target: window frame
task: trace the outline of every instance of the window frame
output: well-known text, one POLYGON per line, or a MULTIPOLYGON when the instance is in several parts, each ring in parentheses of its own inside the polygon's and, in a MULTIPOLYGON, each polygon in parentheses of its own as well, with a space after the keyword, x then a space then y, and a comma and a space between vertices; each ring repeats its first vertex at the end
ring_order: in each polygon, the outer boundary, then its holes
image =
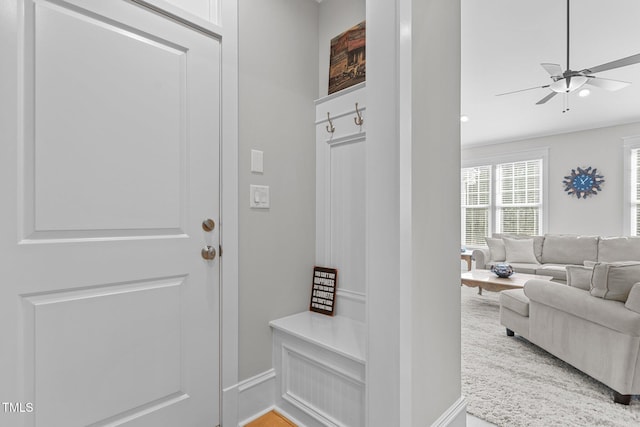
POLYGON ((640 135, 637 135, 623 138, 623 153, 624 175, 624 198, 623 221, 623 235, 628 236, 638 236, 638 231, 635 224, 633 212, 634 208, 640 207, 640 199, 636 202, 633 197, 635 186, 635 179, 638 171, 633 168, 632 158, 634 150, 640 150, 640 135))
MULTIPOLYGON (((490 156, 476 157, 471 158, 469 153, 463 153, 463 158, 461 162, 461 170, 467 168, 486 166, 491 166, 491 184, 488 233, 489 237, 495 233, 497 228, 497 212, 498 206, 496 202, 498 185, 497 180, 496 166, 500 164, 536 160, 542 160, 541 180, 542 180, 540 189, 542 193, 540 201, 541 206, 539 231, 541 235, 546 234, 548 227, 548 183, 549 167, 548 169, 549 147, 538 149, 514 152, 507 154, 498 154, 490 156), (465 155, 470 158, 464 158, 465 155)), ((461 245, 471 248, 478 247, 473 245, 466 245, 464 242, 464 232, 465 224, 462 220, 463 216, 462 211, 463 207, 461 203, 461 245)), ((638 138, 638 148, 640 148, 640 135, 638 138)), ((460 187, 462 191, 462 182, 460 187)))
MULTIPOLYGON (((492 217, 494 213, 494 185, 495 181, 494 176, 495 168, 491 165, 479 165, 466 168, 464 167, 461 168, 461 181, 460 186, 461 194, 464 184, 462 181, 462 170, 472 168, 483 168, 488 167, 489 175, 489 199, 488 204, 469 205, 463 204, 461 199, 461 240, 463 247, 468 245, 462 241, 466 241, 466 214, 462 211, 465 209, 486 209, 488 212, 488 221, 487 230, 490 236, 492 233, 492 226, 493 222, 492 217)), ((474 247, 474 245, 469 245, 469 247, 474 247)))

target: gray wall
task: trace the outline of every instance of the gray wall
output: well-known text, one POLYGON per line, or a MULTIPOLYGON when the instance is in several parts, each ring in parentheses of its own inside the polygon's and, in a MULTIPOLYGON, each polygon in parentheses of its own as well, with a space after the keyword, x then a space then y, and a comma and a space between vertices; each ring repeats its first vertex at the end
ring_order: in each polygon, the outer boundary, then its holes
POLYGON ((612 236, 623 234, 624 185, 623 137, 640 135, 640 123, 631 124, 563 134, 514 142, 465 148, 462 152, 463 161, 467 159, 482 158, 547 147, 549 151, 548 180, 548 207, 547 232, 552 233, 585 234, 612 236), (604 175, 606 181, 601 192, 597 196, 579 200, 574 197, 569 197, 564 190, 563 179, 570 171, 578 166, 582 167, 587 166, 597 167, 599 172, 604 175))
POLYGON ((318 66, 318 3, 313 0, 239 0, 239 299, 239 379, 244 380, 271 368, 271 332, 267 322, 284 316, 306 310, 309 302, 311 278, 315 255, 315 153, 314 100, 317 96, 318 66), (267 210, 249 209, 249 184, 270 185, 271 208, 267 210), (250 149, 264 150, 264 174, 250 173, 250 149))
POLYGON ((365 20, 366 10, 366 0, 323 0, 320 5, 319 26, 319 42, 318 46, 319 58, 319 97, 327 95, 328 91, 329 62, 330 56, 330 40, 357 24, 365 20))

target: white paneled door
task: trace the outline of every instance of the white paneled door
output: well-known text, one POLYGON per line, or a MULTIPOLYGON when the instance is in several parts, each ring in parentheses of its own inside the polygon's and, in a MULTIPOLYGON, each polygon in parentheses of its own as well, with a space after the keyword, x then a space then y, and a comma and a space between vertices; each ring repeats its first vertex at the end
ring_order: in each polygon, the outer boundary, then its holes
POLYGON ((220 58, 221 40, 128 1, 54 0, 0 0, 0 294, 0 426, 54 427, 93 426, 216 426, 219 422, 219 364, 220 261, 213 251, 219 251, 220 58), (214 228, 202 227, 205 219, 214 220, 214 228))

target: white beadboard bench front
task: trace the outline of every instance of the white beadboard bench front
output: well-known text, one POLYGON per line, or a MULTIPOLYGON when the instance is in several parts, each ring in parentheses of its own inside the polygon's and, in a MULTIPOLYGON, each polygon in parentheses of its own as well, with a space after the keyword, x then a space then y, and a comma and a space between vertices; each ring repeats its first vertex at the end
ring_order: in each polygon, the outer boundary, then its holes
POLYGON ((365 378, 365 323, 342 316, 332 317, 308 311, 296 314, 269 322, 273 332, 273 362, 276 373, 276 405, 309 427, 318 426, 334 426, 357 427, 364 426, 365 378))

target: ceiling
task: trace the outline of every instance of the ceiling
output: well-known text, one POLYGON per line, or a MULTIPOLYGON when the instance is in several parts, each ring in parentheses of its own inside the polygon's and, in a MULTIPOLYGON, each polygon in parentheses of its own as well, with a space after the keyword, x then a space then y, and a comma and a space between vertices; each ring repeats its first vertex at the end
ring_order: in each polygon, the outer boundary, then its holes
MULTIPOLYGON (((538 89, 499 97, 495 94, 550 84, 550 75, 539 64, 545 62, 560 64, 566 70, 566 0, 462 0, 462 43, 461 114, 469 116, 469 121, 461 124, 461 141, 463 146, 512 141, 554 134, 640 121, 640 64, 597 73, 598 77, 629 81, 633 84, 614 93, 590 85, 591 94, 583 99, 575 92, 568 95, 570 111, 563 113, 564 94, 559 94, 542 106, 534 104, 549 93, 549 89, 538 89)), ((640 53, 640 0, 572 0, 571 5, 571 43, 570 64, 572 70, 581 70, 632 55, 640 53)))

